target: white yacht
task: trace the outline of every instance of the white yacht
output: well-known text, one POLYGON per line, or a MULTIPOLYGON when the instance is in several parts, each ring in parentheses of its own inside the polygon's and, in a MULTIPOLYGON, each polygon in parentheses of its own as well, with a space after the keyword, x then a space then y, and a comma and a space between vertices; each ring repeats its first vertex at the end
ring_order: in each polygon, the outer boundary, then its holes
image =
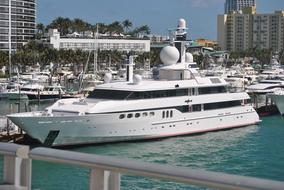
POLYGON ((8 118, 28 134, 46 145, 53 146, 79 144, 112 142, 134 140, 141 140, 193 134, 239 127, 256 124, 260 122, 259 116, 250 104, 247 103, 249 98, 248 94, 244 92, 238 93, 230 93, 226 90, 228 85, 223 79, 216 77, 201 77, 195 68, 192 68, 193 59, 191 54, 185 52, 187 43, 186 38, 186 29, 185 20, 180 19, 176 35, 175 46, 168 46, 162 49, 160 56, 164 66, 159 69, 159 77, 155 80, 143 80, 140 75, 133 75, 133 57, 129 57, 127 81, 112 82, 109 74, 105 74, 105 83, 97 86, 95 90, 85 99, 65 99, 59 100, 44 111, 40 112, 33 112, 8 115, 8 118))
POLYGON ((57 85, 53 85, 55 86, 46 86, 42 89, 39 91, 35 93, 31 93, 27 94, 28 99, 30 100, 34 100, 38 99, 40 100, 55 99, 59 99, 64 95, 66 94, 65 88, 61 86, 57 85))
POLYGON ((37 94, 41 91, 43 90, 44 86, 36 83, 29 83, 31 84, 27 84, 21 87, 17 90, 6 92, 6 97, 10 100, 28 99, 28 95, 33 95, 37 94))
POLYGON ((280 89, 276 91, 267 95, 276 105, 277 108, 281 115, 284 115, 284 89, 280 89))

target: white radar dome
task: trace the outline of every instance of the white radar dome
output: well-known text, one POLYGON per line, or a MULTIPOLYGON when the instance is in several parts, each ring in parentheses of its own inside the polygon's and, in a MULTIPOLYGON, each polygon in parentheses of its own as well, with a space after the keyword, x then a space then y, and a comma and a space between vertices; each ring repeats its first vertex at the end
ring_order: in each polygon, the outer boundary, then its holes
POLYGON ((112 79, 112 74, 110 73, 105 73, 104 78, 104 83, 110 83, 112 79))
POLYGON ((181 18, 180 20, 179 18, 178 29, 186 29, 186 23, 185 19, 181 18))
POLYGON ((137 84, 141 83, 142 79, 142 76, 138 74, 135 74, 133 79, 133 83, 136 84, 137 84))
POLYGON ((185 61, 188 63, 193 63, 194 62, 193 55, 191 53, 187 52, 185 55, 185 61))
POLYGON ((171 65, 176 64, 179 59, 180 54, 177 48, 172 46, 167 46, 163 48, 160 53, 160 58, 164 65, 171 65))

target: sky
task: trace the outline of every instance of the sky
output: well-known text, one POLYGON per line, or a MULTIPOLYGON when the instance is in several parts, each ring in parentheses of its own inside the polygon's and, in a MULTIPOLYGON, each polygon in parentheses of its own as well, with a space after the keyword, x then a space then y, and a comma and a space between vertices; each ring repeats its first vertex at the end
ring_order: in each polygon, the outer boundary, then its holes
MULTIPOLYGON (((175 28, 177 25, 179 18, 184 18, 187 22, 187 26, 189 29, 189 37, 192 39, 204 38, 209 39, 216 40, 217 32, 217 14, 224 14, 224 4, 225 0, 138 0, 58 0, 37 0, 37 22, 47 25, 55 18, 61 16, 71 18, 69 19, 79 18, 92 24, 99 23, 104 23, 109 24, 115 21, 119 21, 121 22, 127 19, 131 21, 134 27, 145 25, 149 26, 152 34, 168 35, 168 29, 175 28)), ((272 13, 276 10, 284 10, 284 0, 257 0, 257 13, 272 13)))

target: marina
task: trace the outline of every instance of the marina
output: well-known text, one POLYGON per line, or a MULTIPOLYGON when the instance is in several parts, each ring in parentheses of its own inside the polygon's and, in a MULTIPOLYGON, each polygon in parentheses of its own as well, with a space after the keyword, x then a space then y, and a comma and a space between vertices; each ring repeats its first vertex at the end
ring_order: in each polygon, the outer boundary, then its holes
POLYGON ((186 52, 187 36, 186 20, 180 18, 177 29, 173 33, 173 42, 161 50, 160 57, 163 64, 158 70, 159 74, 156 79, 144 80, 142 76, 134 73, 134 56, 129 56, 127 64, 127 75, 125 81, 112 81, 111 73, 106 73, 104 77, 104 84, 98 85, 86 98, 59 100, 42 112, 30 112, 7 115, 8 119, 32 137, 38 140, 46 146, 63 146, 81 144, 88 144, 151 139, 201 133, 248 126, 258 124, 260 120, 258 115, 254 109, 247 101, 251 98, 244 92, 230 93, 227 89, 227 84, 222 78, 214 77, 200 77, 191 53, 186 52))
POLYGON ((280 1, 250 0, 244 1, 224 0, 224 13, 220 14, 220 1, 168 1, 158 0, 151 2, 151 6, 145 2, 134 4, 131 0, 79 3, 74 0, 49 1, 25 0, 0 0, 0 190, 67 190, 71 189, 110 190, 211 190, 215 189, 226 190, 284 190, 284 126, 284 3, 280 1), (267 13, 258 13, 257 6, 262 11, 271 11, 267 13))

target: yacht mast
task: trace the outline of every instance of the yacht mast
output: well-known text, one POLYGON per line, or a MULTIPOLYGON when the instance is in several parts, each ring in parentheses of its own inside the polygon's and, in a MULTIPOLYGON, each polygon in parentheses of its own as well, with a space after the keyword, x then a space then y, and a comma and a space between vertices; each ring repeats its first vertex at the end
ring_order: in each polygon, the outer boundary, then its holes
POLYGON ((95 36, 94 47, 94 74, 96 75, 98 70, 97 65, 98 50, 98 25, 97 23, 95 36))

